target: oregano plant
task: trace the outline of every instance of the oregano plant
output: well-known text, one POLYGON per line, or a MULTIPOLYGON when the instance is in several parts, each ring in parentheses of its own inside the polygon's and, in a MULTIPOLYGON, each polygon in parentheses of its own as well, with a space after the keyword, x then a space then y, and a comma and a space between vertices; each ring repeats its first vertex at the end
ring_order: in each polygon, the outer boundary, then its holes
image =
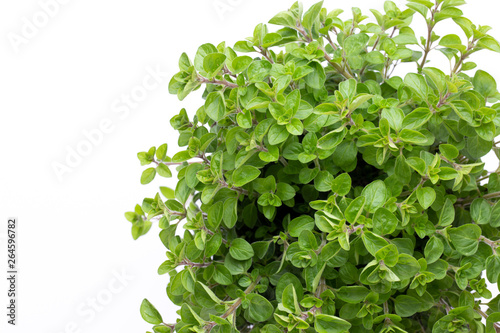
POLYGON ((192 58, 182 53, 179 63, 180 71, 170 80, 169 91, 181 100, 202 87, 204 103, 190 114, 184 108, 170 120, 182 150, 168 156, 166 143, 137 154, 141 164, 150 166, 141 175, 141 184, 149 183, 157 176, 172 177, 174 168, 178 181, 175 189, 161 186, 159 192, 126 214, 135 239, 148 232, 153 222, 159 224, 161 240, 166 248, 166 259, 157 270, 170 276, 166 294, 179 309, 177 322, 165 323, 160 312, 147 299, 142 302, 141 313, 154 332, 261 332, 265 333, 416 332, 500 332, 500 297, 492 294, 500 276, 500 171, 486 172, 482 158, 492 151, 499 157, 496 138, 500 130, 500 98, 494 78, 469 59, 482 49, 500 52, 500 45, 488 32, 491 28, 473 24, 458 8, 464 0, 410 0, 405 10, 386 0, 383 12, 371 9, 371 19, 355 7, 346 17, 341 10, 328 11, 320 1, 305 11, 299 2, 255 28, 253 35, 231 46, 203 44, 192 58), (440 35, 439 28, 443 21, 456 27, 456 34, 440 35), (432 57, 448 60, 449 68, 432 67, 432 57), (426 22, 425 31, 414 31, 411 25, 418 20, 426 22), (404 63, 405 75, 397 76, 394 69, 404 63))

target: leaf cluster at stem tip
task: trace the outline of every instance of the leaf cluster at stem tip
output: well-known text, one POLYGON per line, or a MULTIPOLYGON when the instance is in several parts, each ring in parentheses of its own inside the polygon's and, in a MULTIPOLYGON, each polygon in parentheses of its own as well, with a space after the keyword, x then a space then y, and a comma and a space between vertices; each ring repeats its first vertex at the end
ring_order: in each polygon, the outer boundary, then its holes
POLYGON ((200 332, 327 333, 358 332, 500 332, 500 296, 492 294, 489 284, 497 284, 500 276, 500 170, 486 172, 482 158, 491 152, 499 159, 500 97, 495 79, 470 59, 481 50, 500 52, 500 44, 489 34, 490 26, 473 24, 462 12, 463 0, 409 0, 404 9, 387 0, 383 11, 371 10, 369 17, 356 8, 346 15, 342 10, 327 11, 322 0, 306 10, 298 2, 271 18, 269 25, 257 24, 253 35, 230 46, 203 44, 192 58, 183 52, 179 61, 179 70, 170 81, 169 92, 181 99, 202 87, 204 103, 192 113, 182 110, 169 121, 177 133, 180 150, 169 156, 167 143, 137 154, 141 164, 147 166, 139 180, 145 185, 157 177, 178 177, 175 188, 161 187, 155 195, 125 214, 135 240, 148 232, 154 222, 160 226, 160 239, 168 251, 157 273, 170 275, 166 293, 171 302, 179 307, 175 323, 165 323, 160 312, 145 298, 139 311, 155 332, 200 332), (438 35, 443 21, 455 27, 454 34, 438 35), (433 57, 449 60, 449 68, 432 67, 433 57), (413 22, 424 20, 425 30, 413 31, 413 22))

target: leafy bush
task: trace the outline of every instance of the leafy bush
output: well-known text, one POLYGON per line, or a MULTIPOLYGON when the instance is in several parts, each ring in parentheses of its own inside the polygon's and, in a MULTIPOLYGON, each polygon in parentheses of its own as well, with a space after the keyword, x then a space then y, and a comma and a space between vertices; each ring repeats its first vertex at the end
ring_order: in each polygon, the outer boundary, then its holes
POLYGON ((458 8, 464 0, 411 0, 403 11, 390 1, 385 2, 385 13, 371 11, 377 23, 365 23, 366 16, 356 7, 347 21, 340 18, 342 10, 326 11, 319 2, 303 13, 300 2, 272 18, 269 23, 284 27, 272 33, 261 23, 250 38, 237 42, 234 46, 203 44, 192 60, 184 53, 179 60, 180 71, 170 81, 169 91, 182 99, 202 86, 205 102, 191 118, 184 109, 170 120, 173 128, 179 132, 178 145, 187 148, 168 157, 166 144, 137 154, 142 165, 154 165, 143 172, 141 182, 146 185, 158 176, 172 177, 171 167, 176 166, 178 182, 175 190, 160 186, 160 192, 126 214, 135 239, 149 231, 153 220, 159 220, 160 237, 167 250, 167 259, 158 269, 159 274, 170 274, 166 295, 179 307, 179 321, 166 325, 156 308, 145 299, 140 310, 144 319, 154 325, 154 332, 383 332, 496 332, 500 318, 499 296, 493 298, 486 281, 496 284, 500 274, 500 200, 500 175, 486 172, 481 158, 493 150, 498 155, 495 139, 500 125, 500 103, 495 80, 486 72, 478 69, 472 77, 464 73, 477 67, 468 57, 483 49, 500 52, 500 44, 487 33, 490 27, 473 25, 458 8), (466 41, 455 34, 439 37, 434 30, 443 21, 453 24, 466 41), (449 59, 450 72, 427 66, 430 54, 449 59), (424 16, 429 30, 416 35, 410 26, 413 19, 421 20, 424 16), (395 67, 404 65, 405 72, 417 69, 401 77, 393 75, 395 67))

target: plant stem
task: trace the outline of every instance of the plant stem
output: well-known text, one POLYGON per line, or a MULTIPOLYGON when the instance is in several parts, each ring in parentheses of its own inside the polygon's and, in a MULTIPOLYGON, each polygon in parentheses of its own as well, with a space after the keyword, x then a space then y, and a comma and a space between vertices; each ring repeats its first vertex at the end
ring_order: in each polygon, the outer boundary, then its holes
POLYGON ((479 239, 479 241, 483 241, 483 242, 491 247, 494 252, 499 246, 498 241, 493 241, 481 235, 479 239))
POLYGON ((281 157, 280 155, 279 160, 285 167, 288 166, 288 162, 286 160, 282 155, 281 157))
MULTIPOLYGON (((353 78, 354 78, 352 75, 347 72, 338 64, 332 61, 332 59, 328 54, 324 48, 324 47, 320 46, 319 49, 323 51, 325 59, 338 71, 341 75, 348 79, 353 78)), ((297 32, 298 31, 305 38, 306 42, 311 42, 312 38, 308 35, 300 23, 299 21, 296 25, 297 32)))
POLYGON ((271 64, 274 64, 274 61, 270 58, 268 54, 267 49, 260 47, 259 46, 260 52, 271 64))
MULTIPOLYGON (((220 316, 220 318, 225 319, 231 315, 238 309, 242 302, 242 298, 238 298, 228 309, 225 313, 220 316)), ((261 278, 260 275, 256 280, 251 283, 244 292, 246 296, 247 295, 250 294, 255 288, 258 284, 261 278)), ((205 327, 206 331, 209 332, 217 325, 216 323, 212 321, 213 322, 208 322, 206 326, 205 327)))
POLYGON ((461 56, 459 60, 455 65, 452 71, 452 74, 455 74, 460 71, 459 70, 464 60, 468 58, 472 52, 471 53, 472 50, 475 46, 475 40, 473 40, 473 41, 469 43, 467 48, 466 50, 461 56))
POLYGON ((220 179, 219 182, 223 187, 229 188, 236 191, 240 193, 248 196, 250 194, 249 191, 240 187, 232 187, 230 188, 229 186, 224 179, 220 179))
MULTIPOLYGON (((214 232, 209 229, 205 226, 201 228, 208 234, 212 236, 215 234, 214 232)), ((222 239, 222 243, 223 243, 227 245, 228 244, 227 239, 226 241, 223 237, 222 239)))
POLYGON ((225 80, 220 80, 214 79, 210 80, 201 76, 198 76, 198 80, 203 83, 212 84, 224 85, 224 86, 232 88, 236 88, 240 87, 236 84, 225 80))
MULTIPOLYGON (((488 315, 479 308, 477 309, 474 310, 486 319, 488 318, 488 315)), ((498 332, 500 332, 500 324, 498 322, 494 322, 496 323, 493 323, 494 328, 495 326, 495 331, 498 332)))
MULTIPOLYGON (((464 205, 472 203, 474 200, 478 198, 479 197, 468 197, 466 198, 459 198, 457 199, 457 203, 464 205)), ((487 194, 486 194, 481 197, 481 198, 485 199, 489 199, 500 198, 500 192, 495 192, 487 194)))
POLYGON ((323 47, 320 47, 320 49, 324 52, 324 56, 331 66, 334 67, 337 72, 343 76, 348 79, 354 78, 353 75, 352 75, 344 70, 340 65, 334 62, 333 62, 332 58, 331 58, 323 47))
POLYGON ((430 19, 427 23, 428 32, 425 49, 424 50, 424 55, 421 63, 418 67, 418 72, 421 73, 423 68, 425 65, 427 58, 428 55, 431 50, 432 42, 431 40, 432 36, 432 32, 435 25, 434 18, 434 17, 438 10, 439 4, 437 3, 435 8, 431 10, 431 15, 430 19))
POLYGON ((171 324, 163 323, 163 325, 171 329, 172 332, 174 332, 175 328, 175 324, 171 324))
POLYGON ((211 265, 212 263, 213 262, 200 263, 196 263, 186 259, 185 259, 179 263, 178 266, 187 266, 194 267, 205 268, 211 265))
MULTIPOLYGON (((179 165, 183 165, 185 163, 183 162, 159 162, 155 160, 151 161, 157 165, 162 164, 169 166, 179 165)), ((203 163, 202 161, 189 161, 188 164, 198 164, 203 163)))

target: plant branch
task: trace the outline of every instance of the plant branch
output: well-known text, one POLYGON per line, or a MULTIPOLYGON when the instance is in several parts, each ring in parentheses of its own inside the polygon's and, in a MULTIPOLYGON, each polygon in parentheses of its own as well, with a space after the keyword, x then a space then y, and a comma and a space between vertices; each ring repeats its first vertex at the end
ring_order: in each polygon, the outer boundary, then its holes
POLYGON ((475 40, 473 40, 473 41, 469 43, 467 48, 466 50, 461 56, 459 60, 455 65, 452 71, 452 74, 456 74, 461 68, 462 65, 464 60, 468 58, 472 52, 472 51, 475 46, 475 40))
POLYGON ((201 76, 198 75, 198 81, 203 82, 201 83, 214 84, 221 85, 232 88, 236 88, 240 87, 236 84, 225 80, 219 80, 215 79, 215 78, 210 80, 201 76))
POLYGON ((178 266, 187 266, 192 267, 205 268, 211 265, 212 263, 213 262, 199 263, 193 262, 187 259, 185 259, 179 263, 178 266))
POLYGON ((258 53, 260 53, 272 64, 274 64, 274 61, 269 57, 267 49, 260 47, 259 48, 260 52, 258 53))
MULTIPOLYGON (((325 59, 334 67, 336 71, 347 79, 354 78, 352 75, 347 72, 338 64, 332 61, 332 59, 328 54, 323 46, 320 46, 319 49, 323 51, 325 59)), ((297 22, 296 27, 297 31, 303 36, 306 42, 311 42, 312 38, 308 35, 300 23, 301 22, 297 22)))
MULTIPOLYGON (((457 199, 457 203, 464 205, 472 203, 474 200, 478 198, 479 197, 468 197, 466 198, 459 198, 457 199)), ((484 199, 491 199, 500 198, 500 192, 494 192, 492 193, 486 194, 480 197, 484 199)))
POLYGON ((438 11, 438 9, 439 3, 437 3, 435 8, 431 10, 431 16, 428 22, 427 23, 428 33, 426 43, 424 50, 424 55, 421 63, 418 67, 418 72, 421 73, 423 68, 425 65, 428 55, 431 50, 432 43, 431 38, 432 40, 432 32, 435 25, 434 19, 435 15, 438 11))
POLYGON ((479 239, 479 241, 481 241, 490 246, 494 252, 500 245, 499 244, 499 241, 493 241, 489 239, 484 236, 481 235, 479 239))
MULTIPOLYGON (((238 309, 242 302, 242 298, 238 298, 228 309, 225 313, 220 316, 220 318, 225 319, 229 317, 231 315, 238 309)), ((257 279, 250 284, 244 292, 246 296, 247 295, 253 292, 253 291, 258 284, 261 278, 262 277, 258 277, 257 279)), ((208 322, 205 328, 209 333, 217 324, 216 323, 212 321, 213 322, 208 322)))
MULTIPOLYGON (((202 229, 208 234, 212 236, 216 234, 205 226, 203 226, 202 229)), ((222 239, 222 243, 226 244, 226 245, 228 244, 227 239, 226 241, 223 237, 222 239)))

